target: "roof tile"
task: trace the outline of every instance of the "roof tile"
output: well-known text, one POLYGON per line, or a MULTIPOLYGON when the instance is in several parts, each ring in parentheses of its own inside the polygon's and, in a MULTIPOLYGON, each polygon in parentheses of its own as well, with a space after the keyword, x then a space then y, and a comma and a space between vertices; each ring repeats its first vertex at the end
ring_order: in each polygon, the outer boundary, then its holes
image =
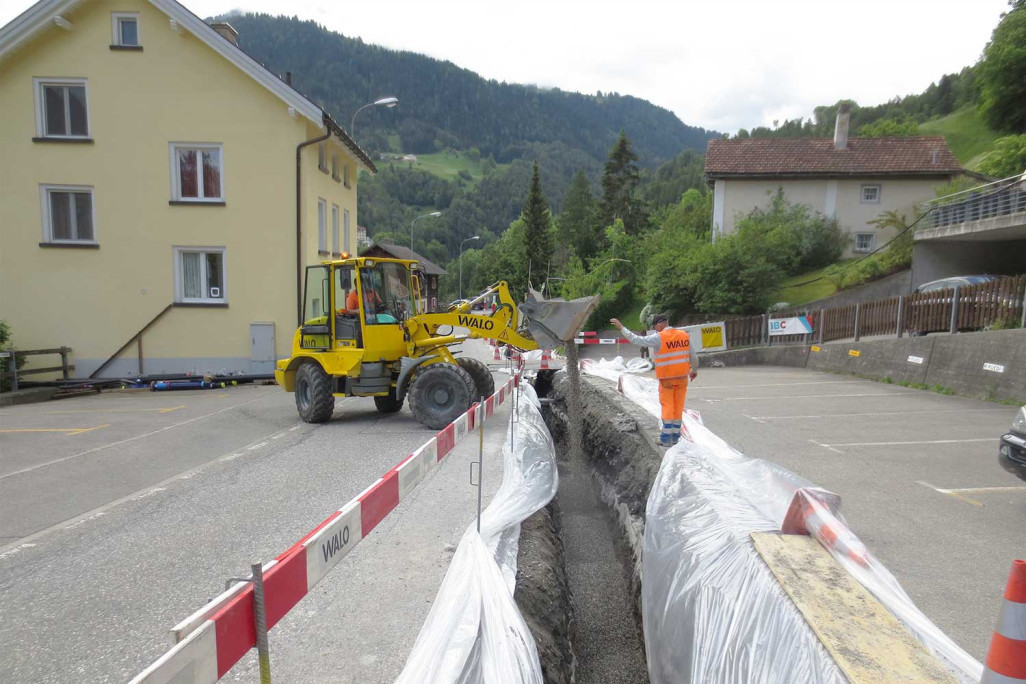
POLYGON ((833 139, 725 139, 709 141, 704 172, 711 178, 717 177, 891 175, 949 175, 961 171, 961 166, 950 150, 944 138, 939 136, 923 136, 896 138, 849 138, 847 150, 836 150, 833 139))

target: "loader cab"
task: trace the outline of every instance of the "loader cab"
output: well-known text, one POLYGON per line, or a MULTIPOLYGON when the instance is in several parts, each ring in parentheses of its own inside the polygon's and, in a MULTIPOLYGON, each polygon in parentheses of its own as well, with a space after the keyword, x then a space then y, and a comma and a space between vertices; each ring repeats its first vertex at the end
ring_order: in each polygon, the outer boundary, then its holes
POLYGON ((385 259, 359 258, 307 267, 306 276, 301 347, 305 349, 332 350, 365 349, 364 361, 395 361, 407 352, 401 322, 416 314, 416 288, 408 262, 385 259))

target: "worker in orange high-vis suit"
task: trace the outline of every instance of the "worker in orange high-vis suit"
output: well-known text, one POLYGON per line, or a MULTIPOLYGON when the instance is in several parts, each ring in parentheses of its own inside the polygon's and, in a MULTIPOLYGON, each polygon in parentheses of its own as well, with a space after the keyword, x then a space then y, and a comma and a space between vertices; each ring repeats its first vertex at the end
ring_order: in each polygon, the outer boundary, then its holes
POLYGON ((618 319, 610 319, 611 323, 617 327, 629 342, 654 349, 653 361, 659 386, 662 426, 660 437, 660 444, 667 447, 676 444, 680 437, 683 413, 688 383, 697 376, 698 360, 697 355, 692 357, 688 332, 668 326, 668 318, 664 315, 656 315, 653 319, 654 333, 644 336, 638 335, 625 328, 618 319))

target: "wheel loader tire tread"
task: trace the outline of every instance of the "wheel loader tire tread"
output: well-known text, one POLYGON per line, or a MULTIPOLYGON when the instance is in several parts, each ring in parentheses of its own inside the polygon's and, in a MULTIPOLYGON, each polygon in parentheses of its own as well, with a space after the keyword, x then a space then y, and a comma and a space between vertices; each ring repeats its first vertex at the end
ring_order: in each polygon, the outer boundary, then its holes
POLYGON ((331 379, 319 364, 314 362, 307 362, 296 372, 295 383, 295 390, 297 409, 301 418, 307 423, 320 423, 327 422, 332 416, 334 409, 334 399, 331 388, 331 379))
POLYGON ((398 412, 404 406, 405 396, 396 399, 394 392, 396 388, 392 388, 388 396, 375 396, 374 401, 376 408, 380 413, 389 414, 398 412))
POLYGON ((458 365, 462 368, 470 375, 474 382, 475 387, 474 396, 474 400, 485 399, 495 393, 495 382, 490 370, 484 363, 476 359, 468 357, 461 357, 457 359, 458 365))
POLYGON ((407 394, 412 412, 418 421, 429 428, 440 430, 457 418, 468 409, 473 402, 476 390, 474 381, 468 372, 459 365, 444 362, 432 364, 418 371, 407 394), (434 406, 432 397, 428 394, 440 383, 446 385, 453 394, 453 401, 451 406, 444 407, 434 406))

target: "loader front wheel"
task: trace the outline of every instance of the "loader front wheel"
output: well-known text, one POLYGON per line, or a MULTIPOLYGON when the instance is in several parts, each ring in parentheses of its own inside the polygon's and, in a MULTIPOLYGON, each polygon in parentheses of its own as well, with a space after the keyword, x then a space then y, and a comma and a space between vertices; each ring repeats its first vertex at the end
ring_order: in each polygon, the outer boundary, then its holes
POLYGON ((494 394, 495 390, 494 379, 491 372, 485 364, 477 359, 466 357, 461 357, 457 359, 458 365, 466 371, 471 377, 474 383, 475 387, 474 399, 484 399, 494 394))
POLYGON ((301 366, 295 377, 295 393, 297 409, 302 420, 309 423, 322 423, 327 421, 331 418, 334 408, 334 398, 331 391, 331 380, 319 364, 315 362, 308 362, 301 366))
POLYGON ((377 410, 381 413, 389 414, 398 412, 402 407, 405 400, 405 396, 397 398, 395 395, 396 388, 393 387, 387 396, 374 396, 374 402, 377 410))
POLYGON ((429 428, 436 429, 443 428, 470 408, 476 391, 474 381, 466 370, 458 365, 447 363, 434 363, 418 371, 408 394, 411 410, 418 421, 429 428))

